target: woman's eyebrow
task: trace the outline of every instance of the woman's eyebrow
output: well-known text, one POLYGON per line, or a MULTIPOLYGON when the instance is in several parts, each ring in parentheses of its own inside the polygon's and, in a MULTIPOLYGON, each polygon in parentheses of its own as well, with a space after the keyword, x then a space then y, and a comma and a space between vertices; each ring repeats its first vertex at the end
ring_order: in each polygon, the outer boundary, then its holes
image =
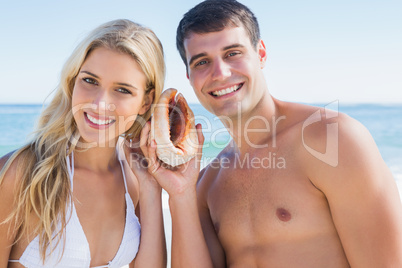
POLYGON ((116 83, 116 85, 118 85, 132 88, 136 90, 138 90, 138 88, 130 84, 124 83, 116 83))
POLYGON ((85 73, 95 77, 96 78, 100 79, 98 78, 100 77, 88 71, 83 70, 85 71, 80 71, 80 73, 85 73))
MULTIPOLYGON (((138 88, 130 84, 126 83, 117 82, 114 84, 118 85, 132 88, 136 90, 138 90, 138 88)), ((80 73, 85 73, 90 75, 98 79, 99 79, 99 76, 96 75, 88 71, 83 70, 85 71, 80 71, 80 73)))

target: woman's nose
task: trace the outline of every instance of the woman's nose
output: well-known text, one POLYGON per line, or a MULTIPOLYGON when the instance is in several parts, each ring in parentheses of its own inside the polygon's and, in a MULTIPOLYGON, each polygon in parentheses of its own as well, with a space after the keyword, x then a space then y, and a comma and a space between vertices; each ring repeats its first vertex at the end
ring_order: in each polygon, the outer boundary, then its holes
POLYGON ((105 90, 99 90, 97 94, 93 100, 92 104, 96 106, 93 107, 100 112, 103 112, 109 110, 113 110, 114 105, 112 104, 114 103, 110 103, 110 98, 105 90))

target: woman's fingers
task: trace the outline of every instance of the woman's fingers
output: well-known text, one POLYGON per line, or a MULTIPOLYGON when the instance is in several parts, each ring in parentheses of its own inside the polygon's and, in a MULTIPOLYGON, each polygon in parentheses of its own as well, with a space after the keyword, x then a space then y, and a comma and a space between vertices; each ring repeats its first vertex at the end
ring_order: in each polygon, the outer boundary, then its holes
POLYGON ((197 134, 198 138, 198 145, 199 145, 198 149, 198 153, 202 153, 202 150, 204 142, 205 139, 203 134, 202 131, 202 126, 201 124, 197 124, 196 127, 197 134))
POLYGON ((198 137, 197 152, 194 158, 180 166, 180 169, 182 173, 189 173, 187 170, 190 170, 190 173, 196 171, 200 169, 200 163, 202 158, 202 154, 204 139, 204 137, 202 133, 202 125, 197 123, 196 127, 197 137, 198 137))
POLYGON ((143 128, 141 132, 140 141, 140 147, 143 153, 146 158, 148 157, 148 144, 150 129, 150 122, 147 122, 143 128))
POLYGON ((148 171, 152 174, 153 174, 159 169, 160 165, 159 161, 157 160, 156 149, 156 144, 155 140, 151 140, 148 149, 148 162, 149 166, 148 167, 148 171))
POLYGON ((196 128, 198 139, 198 151, 196 157, 196 169, 199 169, 201 160, 202 158, 202 153, 204 141, 204 136, 202 132, 202 125, 197 123, 196 128))
POLYGON ((201 124, 197 124, 196 128, 198 140, 198 148, 197 155, 190 161, 184 164, 174 168, 168 167, 161 163, 157 156, 156 151, 157 144, 154 139, 150 139, 150 123, 148 122, 144 127, 141 133, 140 142, 140 147, 144 155, 137 158, 137 164, 141 164, 142 170, 140 171, 146 171, 153 176, 160 184, 168 187, 168 190, 175 191, 171 186, 175 184, 178 188, 182 188, 177 185, 185 185, 192 182, 197 179, 200 167, 200 162, 202 158, 202 153, 204 138, 201 124), (141 161, 146 161, 146 166, 145 164, 141 161))

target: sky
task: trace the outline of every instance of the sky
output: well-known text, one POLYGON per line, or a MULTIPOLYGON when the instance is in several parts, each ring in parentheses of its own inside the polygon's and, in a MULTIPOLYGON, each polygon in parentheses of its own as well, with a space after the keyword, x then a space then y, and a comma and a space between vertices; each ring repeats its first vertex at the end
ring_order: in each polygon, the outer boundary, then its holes
MULTIPOLYGON (((342 0, 334 1, 322 0, 310 1, 284 0, 280 1, 264 0, 239 0, 252 10, 259 21, 261 36, 265 43, 268 53, 267 63, 264 72, 270 93, 276 98, 286 101, 309 103, 330 103, 337 100, 341 103, 381 103, 385 104, 402 103, 402 0, 342 0)), ((49 95, 58 83, 62 66, 80 40, 90 31, 105 22, 120 18, 129 19, 149 27, 158 35, 164 47, 167 70, 165 88, 173 87, 179 89, 190 103, 199 103, 185 75, 185 68, 176 49, 175 42, 176 27, 185 12, 201 1, 193 0, 159 0, 137 1, 120 0, 112 1, 98 0, 80 1, 76 0, 62 1, 39 0, 33 1, 0 1, 0 103, 42 103, 49 100, 49 95)))

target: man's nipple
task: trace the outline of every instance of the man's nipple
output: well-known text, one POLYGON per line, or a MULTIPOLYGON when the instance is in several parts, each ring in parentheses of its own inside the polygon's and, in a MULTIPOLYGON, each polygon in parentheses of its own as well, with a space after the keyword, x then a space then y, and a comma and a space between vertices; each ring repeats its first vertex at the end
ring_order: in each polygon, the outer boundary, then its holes
POLYGON ((290 220, 291 220, 292 217, 289 211, 283 208, 277 208, 276 213, 276 215, 281 221, 286 222, 290 220))

